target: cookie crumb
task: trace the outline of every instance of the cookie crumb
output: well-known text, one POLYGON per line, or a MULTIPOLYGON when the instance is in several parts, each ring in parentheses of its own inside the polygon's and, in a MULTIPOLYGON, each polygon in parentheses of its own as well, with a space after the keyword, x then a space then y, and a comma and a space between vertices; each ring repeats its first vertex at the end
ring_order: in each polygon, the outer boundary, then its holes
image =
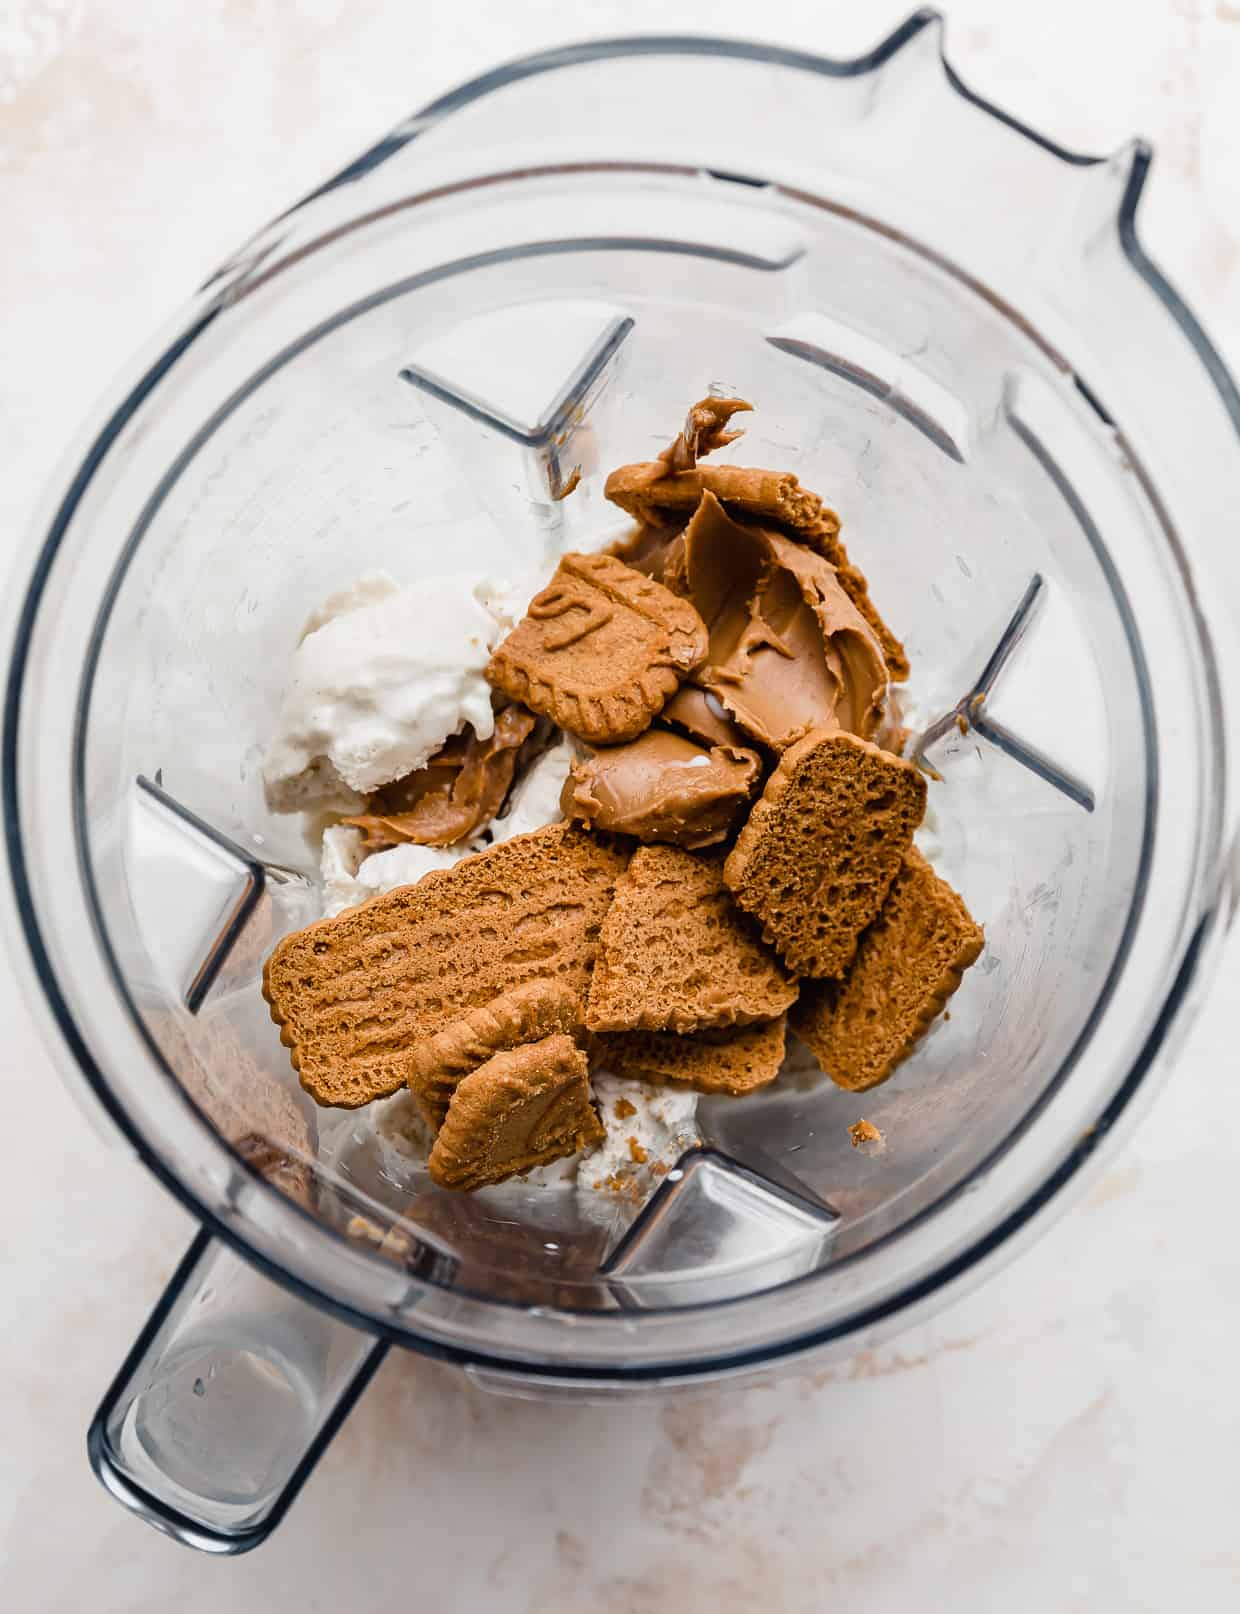
POLYGON ((863 1117, 849 1127, 850 1140, 854 1148, 859 1148, 868 1144, 881 1144, 885 1141, 883 1135, 879 1129, 863 1117))
POLYGON ((635 1164, 643 1164, 647 1161, 648 1155, 647 1150, 639 1144, 635 1136, 629 1136, 628 1141, 628 1147, 630 1158, 635 1164))
POLYGON ((602 1191, 631 1203, 638 1204, 644 1197, 642 1190, 633 1174, 616 1172, 594 1185, 596 1191, 602 1191))
POLYGON ((630 1100, 622 1097, 616 1101, 614 1108, 615 1116, 619 1119, 629 1119, 637 1113, 636 1107, 630 1100))

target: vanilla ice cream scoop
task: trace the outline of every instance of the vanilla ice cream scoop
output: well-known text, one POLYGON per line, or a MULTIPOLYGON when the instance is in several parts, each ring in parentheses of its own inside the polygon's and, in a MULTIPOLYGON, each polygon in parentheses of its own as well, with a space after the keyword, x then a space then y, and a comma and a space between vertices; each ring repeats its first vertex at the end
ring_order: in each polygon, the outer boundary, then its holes
POLYGON ((495 646, 512 627, 509 585, 471 576, 444 576, 402 587, 384 572, 370 572, 329 598, 309 619, 294 656, 275 732, 267 751, 263 775, 271 808, 291 812, 315 805, 356 811, 370 793, 423 767, 448 738, 470 723, 480 738, 489 738, 493 728, 491 693, 482 673, 495 646))
POLYGON ((479 848, 473 845, 445 848, 403 844, 365 856, 361 831, 339 824, 325 830, 322 843, 321 868, 323 891, 323 917, 332 917, 373 897, 401 886, 414 885, 428 872, 447 868, 479 848))

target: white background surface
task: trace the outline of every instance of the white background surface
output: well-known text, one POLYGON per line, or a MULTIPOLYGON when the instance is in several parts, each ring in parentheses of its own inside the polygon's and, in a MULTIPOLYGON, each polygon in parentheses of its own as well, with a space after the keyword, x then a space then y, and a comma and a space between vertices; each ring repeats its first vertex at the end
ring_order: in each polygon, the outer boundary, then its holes
MULTIPOLYGON (((122 1610, 153 1614, 592 1609, 608 1614, 764 1609, 898 1614, 921 1607, 967 1614, 1240 1608, 1240 1091, 1232 1008, 1240 951, 1233 945, 1171 1085, 1125 1154, 1041 1244, 977 1295, 886 1349, 764 1389, 610 1409, 553 1407, 485 1397, 445 1368, 392 1356, 278 1535, 254 1556, 226 1563, 193 1556, 139 1525, 103 1496, 88 1471, 82 1438, 93 1406, 190 1235, 189 1221, 139 1168, 98 1143, 62 1093, 7 978, 0 981, 0 1203, 5 1281, 0 1318, 0 1607, 15 1614, 122 1610)), ((905 14, 904 5, 843 0, 627 0, 570 7, 537 0, 93 0, 0 0, 0 569, 62 447, 114 371, 234 245, 412 109, 498 59, 578 36, 663 29, 757 36, 841 56, 866 48, 905 14)), ((1240 361, 1240 5, 1232 1, 960 0, 949 8, 948 51, 968 83, 1073 148, 1107 150, 1139 131, 1158 147, 1142 234, 1235 365, 1240 361)))

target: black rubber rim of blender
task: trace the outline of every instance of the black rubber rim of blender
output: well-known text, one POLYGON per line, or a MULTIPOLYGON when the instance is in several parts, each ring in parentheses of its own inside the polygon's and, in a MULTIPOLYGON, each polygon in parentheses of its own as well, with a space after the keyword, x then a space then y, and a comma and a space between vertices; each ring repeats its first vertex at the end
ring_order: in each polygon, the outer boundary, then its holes
MULTIPOLYGON (((39 977, 60 1032, 106 1112, 157 1179, 211 1231, 280 1285, 366 1332, 389 1338, 430 1356, 521 1373, 582 1380, 641 1380, 695 1377, 775 1361, 867 1327, 910 1306, 985 1258, 1048 1202, 1075 1173, 1127 1107, 1170 1029, 1205 941, 1220 913, 1217 907, 1205 911, 1144 1047, 1095 1125, 1033 1194, 979 1241, 899 1292, 842 1325, 812 1331, 781 1343, 711 1361, 606 1368, 541 1365, 454 1348, 383 1325, 315 1289, 253 1249, 194 1196, 152 1152, 115 1097, 80 1036, 54 976, 36 916, 22 854, 17 783, 18 720, 35 618, 54 558, 83 493, 113 441, 148 394, 220 311, 214 306, 205 311, 138 382, 87 453, 48 531, 19 617, 5 699, 3 791, 6 810, 5 837, 18 911, 39 977)), ((727 41, 692 40, 614 41, 533 58, 466 86, 426 110, 420 121, 450 110, 512 78, 623 50, 700 52, 788 62, 819 73, 844 76, 872 70, 939 15, 933 11, 918 12, 871 54, 848 64, 727 41)), ((1126 256, 1173 317, 1200 360, 1240 434, 1240 395, 1222 360, 1191 312, 1140 248, 1134 216, 1148 168, 1148 154, 1138 155, 1121 208, 1119 230, 1126 256)), ((1103 160, 1070 154, 973 93, 948 69, 949 82, 966 98, 1063 160, 1081 164, 1103 160)), ((358 176, 417 134, 415 129, 381 143, 322 190, 358 176)))

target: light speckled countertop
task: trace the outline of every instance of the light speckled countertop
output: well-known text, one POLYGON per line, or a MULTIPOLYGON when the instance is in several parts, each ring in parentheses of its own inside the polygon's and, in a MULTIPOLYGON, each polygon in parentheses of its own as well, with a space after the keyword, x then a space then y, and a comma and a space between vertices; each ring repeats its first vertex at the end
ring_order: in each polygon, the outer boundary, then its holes
MULTIPOLYGON (((1240 1149, 1232 991, 1218 990, 1190 1036, 1175 1078, 1124 1155, 1038 1246, 972 1298, 882 1350, 766 1388, 610 1408, 554 1406, 484 1396, 447 1368, 391 1356, 278 1535, 254 1556, 226 1563, 194 1556, 145 1529, 105 1498, 88 1471, 82 1437, 92 1409, 191 1233, 187 1218, 138 1167, 98 1143, 60 1088, 6 976, 0 976, 5 1131, 0 1146, 6 1287, 0 1355, 5 1418, 0 1454, 0 1607, 18 1613, 387 1610, 815 1611, 838 1605, 875 1614, 951 1606, 958 1614, 1236 1608, 1240 1600, 1240 1390, 1234 1370, 1240 1303, 1236 1234, 1240 1149)), ((407 6, 372 0, 0 0, 0 566, 71 432, 110 377, 208 269, 251 231, 413 108, 495 60, 572 37, 661 29, 757 35, 842 56, 870 45, 906 8, 857 0, 662 0, 407 6)), ((948 48, 967 82, 1074 148, 1106 150, 1139 131, 1159 152, 1142 220, 1145 239, 1236 366, 1240 344, 1240 6, 1219 0, 1122 7, 1095 0, 961 1, 951 7, 948 48)), ((1221 975, 1240 970, 1234 941, 1221 975)))

